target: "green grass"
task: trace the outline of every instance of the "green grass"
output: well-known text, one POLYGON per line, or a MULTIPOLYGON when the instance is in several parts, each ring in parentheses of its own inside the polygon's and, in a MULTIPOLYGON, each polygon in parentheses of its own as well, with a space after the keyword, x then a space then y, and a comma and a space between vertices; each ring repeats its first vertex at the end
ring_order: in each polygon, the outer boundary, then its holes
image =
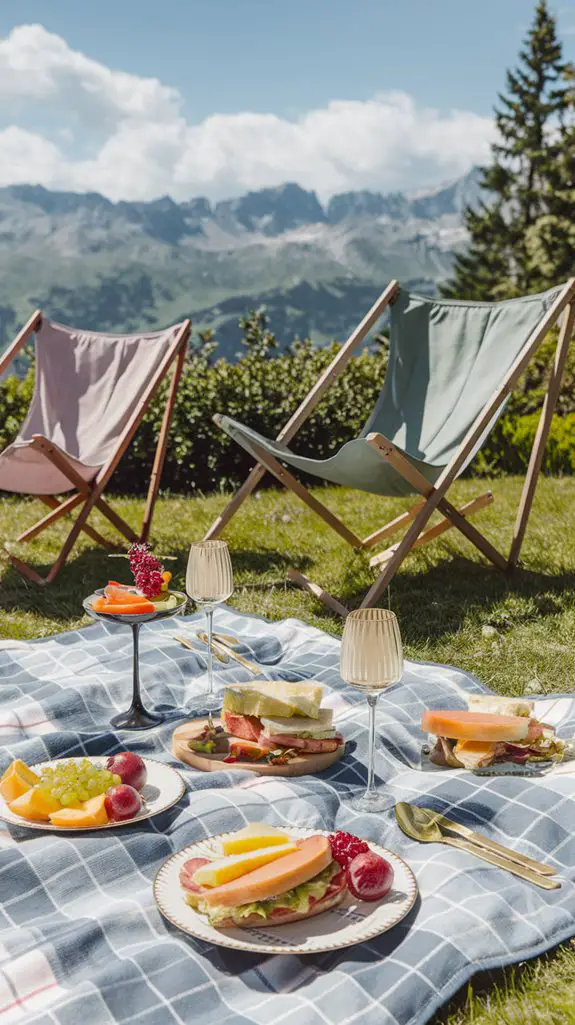
MULTIPOLYGON (((508 578, 494 569, 454 530, 408 558, 386 597, 398 615, 408 657, 453 664, 474 673, 497 692, 517 695, 536 688, 540 691, 573 691, 575 663, 575 478, 541 480, 523 551, 523 567, 508 578)), ((286 568, 296 566, 350 607, 357 605, 373 577, 364 554, 355 553, 292 496, 267 490, 249 500, 225 533, 232 551, 237 588, 231 602, 236 608, 278 619, 293 615, 332 633, 341 633, 342 623, 309 595, 286 584, 286 568)), ((43 590, 23 580, 0 553, 0 636, 34 638, 76 627, 89 620, 82 615, 81 598, 110 577, 128 580, 127 565, 94 548, 88 538, 78 544, 67 566, 53 586, 43 590)), ((452 1025, 575 1025, 575 952, 570 945, 526 968, 488 977, 484 993, 473 992, 465 1006, 440 1015, 452 1025)), ((218 495, 203 499, 165 498, 158 502, 152 542, 156 552, 173 558, 174 586, 183 588, 189 543, 202 535, 226 501, 218 495)), ((363 537, 378 527, 407 504, 332 488, 315 493, 363 537)), ((492 482, 496 501, 475 520, 502 551, 508 550, 522 480, 509 478, 492 482)), ((9 539, 43 515, 45 508, 35 501, 0 500, 0 537, 9 539)), ((67 532, 62 523, 29 545, 15 548, 18 554, 46 570, 67 532)), ((460 481, 452 493, 460 503, 489 487, 488 482, 460 481)), ((142 500, 118 500, 113 504, 135 527, 142 512, 142 500)), ((115 535, 97 514, 93 524, 109 538, 115 535)))

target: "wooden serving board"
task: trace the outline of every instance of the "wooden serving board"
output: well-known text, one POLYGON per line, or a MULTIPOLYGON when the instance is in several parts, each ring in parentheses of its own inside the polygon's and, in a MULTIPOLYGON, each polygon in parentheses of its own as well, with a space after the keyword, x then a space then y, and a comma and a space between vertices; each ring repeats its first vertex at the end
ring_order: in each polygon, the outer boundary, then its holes
MULTIPOLYGON (((266 762, 251 762, 247 760, 230 763, 224 763, 225 754, 205 754, 193 751, 187 745, 187 740, 198 735, 208 720, 204 718, 190 721, 177 727, 172 736, 172 751, 179 760, 201 771, 248 770, 263 775, 293 777, 318 773, 328 768, 342 757, 345 751, 345 743, 337 748, 335 752, 325 753, 301 754, 285 765, 273 765, 266 762)), ((214 718, 216 724, 220 721, 214 718)))

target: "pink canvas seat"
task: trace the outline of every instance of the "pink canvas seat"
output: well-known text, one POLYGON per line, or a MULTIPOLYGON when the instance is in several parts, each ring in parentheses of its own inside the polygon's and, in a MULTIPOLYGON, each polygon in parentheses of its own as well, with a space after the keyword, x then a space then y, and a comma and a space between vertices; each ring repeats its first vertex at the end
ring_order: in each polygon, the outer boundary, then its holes
MULTIPOLYGON (((153 470, 141 537, 148 535, 166 449, 168 429, 191 326, 189 320, 159 332, 149 332, 136 335, 115 335, 84 331, 50 322, 38 310, 0 362, 0 374, 32 332, 36 332, 36 365, 35 388, 28 414, 15 440, 0 455, 0 490, 39 496, 54 511, 17 539, 28 540, 73 507, 84 503, 72 544, 82 528, 102 542, 103 538, 84 524, 91 509, 96 505, 131 541, 138 536, 102 499, 102 492, 137 428, 152 397, 173 361, 177 358, 176 371, 168 399, 153 470), (74 491, 71 499, 59 501, 54 496, 74 491)), ((13 556, 13 562, 33 580, 40 577, 13 556)))

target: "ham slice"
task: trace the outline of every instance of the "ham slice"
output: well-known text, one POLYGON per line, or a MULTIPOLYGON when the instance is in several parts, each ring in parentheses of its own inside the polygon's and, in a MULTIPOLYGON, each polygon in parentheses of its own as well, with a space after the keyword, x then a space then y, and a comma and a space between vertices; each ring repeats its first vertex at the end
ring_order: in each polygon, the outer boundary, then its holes
POLYGON ((223 709, 221 715, 221 719, 225 729, 229 733, 233 736, 247 741, 258 742, 262 730, 262 724, 258 716, 236 714, 223 709))
POLYGON ((269 750, 274 750, 280 747, 301 749, 304 753, 328 753, 336 751, 339 746, 343 745, 344 741, 340 734, 332 738, 322 739, 304 738, 296 736, 287 735, 282 733, 275 736, 270 737, 262 735, 259 741, 260 746, 264 746, 269 750))

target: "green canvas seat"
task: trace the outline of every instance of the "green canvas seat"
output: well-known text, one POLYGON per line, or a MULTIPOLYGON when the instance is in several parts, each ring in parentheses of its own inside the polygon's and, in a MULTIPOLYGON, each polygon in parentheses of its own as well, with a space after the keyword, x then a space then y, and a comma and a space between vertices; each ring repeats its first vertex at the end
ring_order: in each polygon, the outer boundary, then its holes
MULTIPOLYGON (((411 522, 403 540, 372 559, 370 565, 388 564, 366 599, 367 605, 378 598, 412 545, 425 543, 455 525, 501 569, 517 561, 575 320, 575 280, 540 294, 495 303, 443 300, 414 294, 391 282, 274 441, 226 415, 216 414, 215 421, 257 461, 247 481, 208 531, 207 539, 217 536, 267 469, 356 547, 370 547, 402 525, 411 522), (466 518, 493 498, 489 492, 457 511, 445 497, 449 487, 471 462, 502 412, 514 387, 548 332, 563 315, 555 361, 530 464, 509 559, 504 558, 466 518), (382 391, 360 435, 325 460, 293 452, 288 444, 387 308, 389 312, 390 356, 382 391), (356 536, 303 487, 286 467, 341 485, 384 496, 420 495, 426 500, 362 540, 356 536), (435 508, 447 516, 443 523, 424 529, 435 508)), ((331 600, 332 607, 344 607, 331 600)))
MULTIPOLYGON (((414 493, 414 488, 364 440, 369 433, 378 432, 393 442, 428 481, 433 484, 461 444, 468 429, 498 386, 528 338, 562 289, 558 288, 541 294, 494 304, 435 300, 401 290, 390 311, 390 357, 385 382, 378 400, 359 438, 348 443, 329 459, 319 460, 294 454, 286 445, 269 439, 227 416, 217 416, 217 423, 252 455, 257 456, 249 442, 255 442, 279 460, 298 470, 333 483, 386 496, 404 496, 414 493)), ((463 469, 480 448, 483 437, 469 455, 463 469)))

